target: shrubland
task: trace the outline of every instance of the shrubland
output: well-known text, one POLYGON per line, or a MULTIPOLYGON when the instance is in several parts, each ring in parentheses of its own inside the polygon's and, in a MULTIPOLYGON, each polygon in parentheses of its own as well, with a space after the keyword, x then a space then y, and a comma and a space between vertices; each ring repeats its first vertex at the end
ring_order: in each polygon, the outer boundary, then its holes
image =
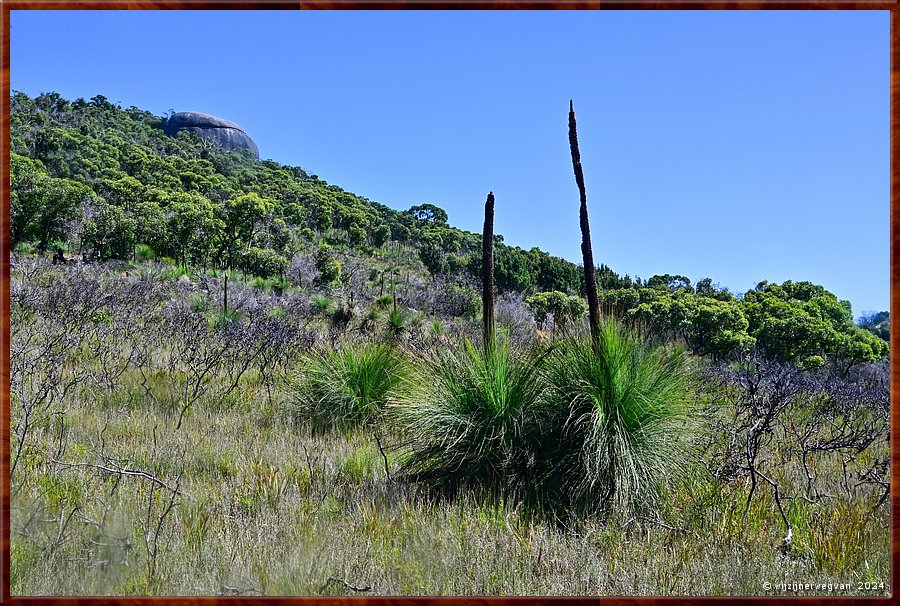
POLYGON ((424 203, 401 213, 330 185, 301 169, 223 152, 190 136, 167 137, 158 130, 161 118, 96 97, 89 102, 17 93, 12 97, 11 468, 11 588, 13 594, 214 594, 218 595, 449 594, 791 594, 779 584, 825 580, 852 585, 844 594, 886 594, 889 584, 889 405, 886 318, 874 316, 854 325, 849 304, 811 282, 763 283, 739 297, 705 279, 694 285, 685 276, 621 277, 604 265, 589 270, 539 252, 509 248, 493 232, 493 194, 488 197, 483 235, 453 229, 441 207, 424 203), (585 283, 597 286, 585 306, 585 283))

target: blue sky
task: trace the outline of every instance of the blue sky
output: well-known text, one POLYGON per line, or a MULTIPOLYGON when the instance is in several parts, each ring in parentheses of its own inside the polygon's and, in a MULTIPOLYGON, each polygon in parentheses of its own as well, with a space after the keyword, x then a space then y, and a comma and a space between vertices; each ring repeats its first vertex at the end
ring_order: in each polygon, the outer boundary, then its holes
POLYGON ((237 122, 256 140, 262 157, 301 167, 345 189, 399 209, 428 202, 447 209, 452 225, 480 232, 485 193, 496 192, 496 228, 510 245, 539 248, 579 263, 578 195, 572 172, 566 130, 569 98, 575 100, 596 260, 631 276, 680 272, 695 281, 707 276, 738 293, 753 288, 758 281, 811 280, 852 302, 855 315, 889 306, 889 15, 888 11, 493 12, 11 11, 11 86, 32 95, 53 90, 70 99, 102 94, 112 101, 162 114, 170 110, 207 112, 237 122))

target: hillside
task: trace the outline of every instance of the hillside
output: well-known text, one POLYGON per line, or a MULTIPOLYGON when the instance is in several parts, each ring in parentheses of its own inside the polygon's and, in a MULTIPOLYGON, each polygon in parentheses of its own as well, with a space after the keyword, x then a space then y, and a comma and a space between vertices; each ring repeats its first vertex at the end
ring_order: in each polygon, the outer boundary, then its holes
MULTIPOLYGON (((42 250, 61 240, 94 258, 130 259, 135 244, 148 244, 157 254, 193 265, 237 268, 262 276, 284 273, 295 253, 326 243, 364 254, 390 243, 412 248, 427 269, 435 275, 474 276, 480 244, 477 235, 448 226, 446 212, 427 202, 402 212, 341 189, 301 169, 222 150, 185 132, 174 138, 163 134, 163 118, 135 108, 121 109, 100 96, 68 102, 53 92, 33 99, 18 92, 11 99, 13 189, 18 202, 12 228, 12 246, 33 241, 42 250), (52 208, 37 208, 37 199, 57 198, 52 208)), ((576 265, 533 249, 528 252, 500 244, 496 247, 498 284, 501 291, 554 290, 577 292, 580 284, 576 265)))
MULTIPOLYGON (((425 202, 402 212, 332 185, 298 167, 253 159, 250 153, 227 152, 185 131, 172 138, 163 133, 164 118, 134 107, 123 109, 101 96, 69 102, 53 92, 33 98, 18 92, 11 97, 11 245, 18 250, 55 251, 60 258, 78 258, 85 261, 122 260, 156 257, 184 267, 239 270, 248 276, 276 281, 278 289, 311 287, 349 312, 365 315, 363 308, 388 292, 407 308, 446 318, 477 314, 481 259, 480 235, 449 226, 445 210, 425 202)), ((654 276, 645 281, 621 276, 601 264, 597 281, 606 310, 647 325, 662 337, 683 340, 697 353, 727 357, 756 346, 777 359, 815 367, 832 358, 847 366, 887 355, 886 330, 853 326, 851 307, 820 286, 806 282, 762 283, 740 298, 704 279, 693 285, 686 276, 654 276)), ((498 234, 494 252, 497 290, 519 301, 540 292, 584 296, 583 277, 577 265, 533 248, 527 251, 505 245, 498 234)), ((560 296, 542 295, 531 299, 529 309, 540 322, 561 315, 560 296)))

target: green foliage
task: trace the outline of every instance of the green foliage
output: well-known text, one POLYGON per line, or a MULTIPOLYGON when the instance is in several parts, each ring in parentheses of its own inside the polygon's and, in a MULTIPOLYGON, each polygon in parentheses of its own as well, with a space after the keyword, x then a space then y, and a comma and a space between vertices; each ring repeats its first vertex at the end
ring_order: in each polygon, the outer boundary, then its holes
POLYGON ((347 430, 377 423, 389 397, 393 395, 398 385, 407 373, 406 361, 396 349, 384 344, 353 345, 345 343, 334 349, 321 349, 309 355, 302 365, 302 372, 293 389, 296 418, 314 433, 322 433, 333 430, 347 430))
POLYGON ((655 275, 648 279, 646 286, 649 288, 653 288, 673 291, 682 290, 687 290, 693 292, 690 279, 682 275, 676 275, 664 274, 662 275, 655 275))
POLYGON ((383 246, 389 239, 391 235, 390 229, 387 225, 383 224, 375 228, 372 236, 373 242, 375 246, 383 246))
POLYGON ((574 296, 568 296, 558 291, 539 292, 525 300, 525 304, 532 312, 538 325, 543 325, 551 314, 557 327, 563 327, 573 320, 580 318, 587 312, 587 304, 582 298, 574 296))
POLYGON ((419 258, 432 275, 446 274, 449 270, 449 265, 445 255, 439 244, 429 238, 419 249, 419 258))
MULTIPOLYGON (((97 258, 126 258, 134 243, 148 244, 159 257, 171 257, 184 265, 242 267, 251 273, 256 269, 241 255, 254 247, 289 260, 297 251, 298 239, 314 244, 326 236, 333 242, 348 243, 353 251, 367 254, 367 246, 385 247, 392 241, 410 246, 434 276, 469 270, 474 278, 480 277, 480 236, 448 226, 447 212, 433 204, 420 204, 402 212, 345 191, 299 168, 252 159, 241 153, 224 151, 186 132, 170 138, 161 131, 163 118, 135 108, 122 109, 99 95, 89 102, 81 99, 71 103, 52 92, 33 99, 20 92, 11 97, 11 246, 33 241, 42 249, 55 238, 92 250, 97 258), (119 238, 106 228, 114 224, 126 229, 119 238), (76 221, 81 214, 88 220, 83 225, 76 221), (105 211, 107 205, 121 211, 105 211)), ((536 288, 573 293, 582 290, 577 266, 534 248, 529 252, 503 245, 497 236, 497 286, 500 291, 536 288)), ((322 286, 339 281, 330 262, 322 286)), ((262 272, 277 274, 264 262, 262 272)))
POLYGON ((859 326, 864 329, 874 334, 885 341, 889 341, 890 335, 890 314, 886 311, 873 313, 860 319, 859 326))
POLYGON ((43 171, 40 163, 12 153, 10 160, 10 242, 14 246, 24 241, 36 241, 40 249, 45 250, 50 241, 67 238, 68 223, 79 216, 83 210, 83 204, 93 199, 94 195, 90 188, 78 182, 69 180, 50 177, 43 171))
POLYGON ((220 233, 222 251, 233 261, 234 255, 242 248, 252 248, 258 230, 258 226, 270 218, 274 211, 274 203, 255 192, 251 192, 231 199, 216 208, 223 229, 220 233))
POLYGON ((337 303, 327 297, 318 295, 312 298, 313 305, 317 312, 325 316, 329 316, 337 310, 337 303))
POLYGON ((749 333, 769 356, 782 361, 800 363, 816 356, 824 358, 830 357, 850 365, 864 361, 874 361, 887 353, 887 349, 872 340, 853 324, 850 304, 840 300, 822 287, 808 282, 787 281, 780 285, 762 282, 752 291, 746 293, 742 302, 749 322, 749 333))
POLYGON ((447 226, 448 216, 446 211, 432 204, 424 204, 411 207, 406 212, 414 217, 419 226, 447 226))
POLYGON ((82 244, 92 250, 102 260, 110 258, 119 259, 130 258, 135 244, 135 236, 136 222, 121 207, 108 205, 101 202, 96 205, 91 219, 85 222, 84 231, 82 237, 82 244))
MULTIPOLYGON (((522 249, 510 247, 502 244, 494 244, 494 264, 495 284, 498 292, 506 292, 510 291, 523 292, 532 288, 534 283, 532 272, 529 266, 527 254, 522 249)), ((480 251, 470 257, 468 269, 473 276, 480 277, 482 258, 480 251)))
POLYGON ((223 310, 209 311, 207 317, 208 323, 211 329, 224 329, 235 323, 239 322, 242 316, 242 314, 237 310, 223 310))
POLYGON ((692 464, 692 421, 696 413, 691 404, 687 358, 681 350, 672 347, 653 349, 613 321, 603 324, 598 349, 583 339, 570 339, 563 342, 549 358, 545 374, 547 389, 537 424, 541 438, 537 451, 539 473, 531 477, 540 490, 540 499, 558 510, 586 515, 642 511, 658 505, 663 487, 685 477, 692 464))
MULTIPOLYGON (((417 257, 433 275, 444 281, 481 278, 481 236, 450 227, 446 211, 432 204, 421 204, 402 212, 345 191, 301 169, 225 151, 186 133, 171 138, 161 131, 162 117, 134 108, 124 109, 101 96, 69 102, 53 92, 33 98, 18 92, 10 97, 10 242, 12 249, 45 251, 53 241, 67 244, 70 254, 86 253, 88 259, 130 259, 137 256, 136 244, 147 245, 158 258, 172 258, 183 266, 237 268, 262 278, 280 277, 301 244, 314 250, 323 240, 341 244, 348 257, 371 254, 370 243, 384 251, 403 251, 404 264, 417 257)), ((644 284, 601 264, 597 271, 598 292, 605 312, 642 323, 665 338, 683 341, 696 353, 723 358, 735 357, 754 347, 771 357, 800 364, 836 363, 845 368, 887 355, 887 348, 856 329, 848 304, 812 282, 762 283, 740 300, 705 277, 694 285, 685 275, 655 275, 644 284)), ((504 244, 502 236, 495 235, 495 281, 498 292, 555 292, 585 296, 584 278, 577 265, 534 248, 527 251, 504 244)), ((432 312, 466 317, 481 305, 467 294, 468 286, 448 284, 438 295, 432 312)), ((336 287, 346 275, 339 260, 323 246, 315 256, 319 288, 336 287)), ((860 327, 887 342, 889 326, 885 318, 860 327)))
POLYGON ((786 282, 780 285, 763 282, 739 299, 707 278, 699 281, 694 290, 685 276, 662 275, 648 279, 648 285, 600 291, 601 304, 607 313, 620 318, 638 321, 658 335, 682 341, 696 354, 725 358, 736 356, 756 347, 771 358, 808 367, 819 366, 830 360, 848 368, 856 364, 878 360, 889 353, 884 343, 868 338, 874 332, 853 325, 850 304, 838 299, 821 286, 806 282, 786 282))
POLYGON ((151 260, 155 257, 155 253, 149 245, 145 244, 138 244, 135 249, 135 255, 138 260, 142 262, 146 262, 151 260))
POLYGON ((627 313, 627 317, 640 320, 657 332, 672 338, 680 338, 697 354, 724 358, 734 353, 745 351, 754 344, 754 338, 747 333, 749 324, 738 301, 724 301, 708 297, 695 295, 688 290, 662 291, 649 300, 638 304, 627 313))
POLYGON ((728 301, 702 296, 690 297, 686 318, 688 325, 685 336, 687 344, 695 353, 724 359, 731 353, 744 351, 750 348, 756 340, 747 333, 749 324, 737 300, 728 301))
POLYGON ((375 304, 380 307, 384 309, 390 306, 394 302, 394 297, 390 294, 379 295, 375 300, 375 304))
POLYGON ((387 316, 387 328, 390 334, 398 338, 407 328, 410 321, 406 313, 399 309, 394 308, 390 310, 387 316))
POLYGON ((435 295, 438 299, 436 307, 440 312, 455 317, 467 317, 474 318, 477 313, 482 307, 481 301, 481 297, 478 291, 468 286, 462 286, 451 283, 440 289, 435 295))
POLYGON ((274 276, 281 276, 288 267, 288 260, 269 249, 263 249, 251 247, 241 253, 237 266, 244 272, 264 278, 268 278, 274 276))
POLYGON ((200 293, 194 293, 189 296, 188 300, 191 306, 194 311, 202 313, 207 311, 209 308, 209 300, 200 293))
POLYGON ((524 433, 531 427, 526 421, 541 392, 539 369, 540 358, 530 354, 511 351, 508 339, 500 338, 487 353, 467 340, 461 349, 439 351, 417 368, 416 378, 408 382, 407 389, 390 404, 391 415, 403 433, 406 447, 401 463, 403 470, 416 480, 435 487, 451 497, 466 487, 492 497, 519 496, 529 489, 530 481, 526 474, 527 453, 523 446, 530 441, 524 433))
POLYGON ((339 261, 329 253, 331 249, 328 245, 324 245, 319 248, 314 258, 315 266, 319 273, 315 280, 316 284, 322 286, 332 285, 340 281, 341 275, 341 266, 339 261))
MULTIPOLYGON (((535 247, 525 253, 532 282, 539 291, 559 291, 567 293, 583 293, 584 289, 582 285, 583 276, 578 266, 560 258, 551 256, 535 247)), ((601 276, 604 268, 611 274, 615 273, 601 265, 601 276)))

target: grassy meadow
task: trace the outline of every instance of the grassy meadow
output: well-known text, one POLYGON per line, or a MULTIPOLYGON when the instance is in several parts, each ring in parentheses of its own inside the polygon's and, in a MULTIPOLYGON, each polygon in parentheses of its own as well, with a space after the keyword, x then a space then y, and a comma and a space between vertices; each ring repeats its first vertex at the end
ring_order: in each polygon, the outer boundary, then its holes
POLYGON ((688 354, 676 344, 649 344, 628 326, 606 321, 601 346, 594 350, 582 326, 540 331, 519 298, 498 300, 498 340, 486 351, 479 314, 453 318, 419 316, 373 286, 352 308, 336 295, 228 273, 228 310, 223 309, 226 272, 194 270, 158 260, 54 265, 46 255, 14 254, 11 293, 12 390, 11 593, 19 595, 888 595, 890 578, 886 360, 842 369, 806 369, 753 357, 721 361, 688 354), (847 583, 847 588, 794 591, 793 583, 847 583))

